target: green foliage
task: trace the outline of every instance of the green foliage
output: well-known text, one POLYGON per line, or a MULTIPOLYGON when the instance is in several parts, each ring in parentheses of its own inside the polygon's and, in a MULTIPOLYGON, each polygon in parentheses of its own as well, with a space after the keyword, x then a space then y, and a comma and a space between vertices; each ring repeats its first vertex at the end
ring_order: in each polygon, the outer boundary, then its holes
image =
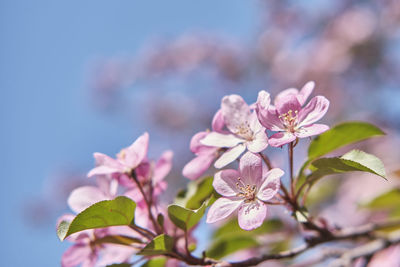
POLYGON ((98 244, 103 243, 110 243, 124 245, 130 245, 134 243, 142 243, 142 241, 140 239, 128 236, 122 235, 109 235, 101 238, 97 238, 95 242, 98 244))
POLYGON ((338 125, 325 132, 314 139, 311 143, 308 150, 308 157, 311 159, 317 158, 333 151, 341 147, 376 136, 380 136, 384 135, 384 132, 375 126, 371 124, 364 122, 346 122, 338 125))
POLYGON ((189 209, 197 209, 208 199, 213 195, 214 190, 212 185, 213 179, 212 177, 203 178, 205 179, 190 182, 187 186, 187 189, 183 190, 179 192, 177 197, 176 202, 179 205, 189 209))
POLYGON ((375 198, 371 201, 361 206, 372 210, 391 209, 396 209, 400 207, 400 189, 396 188, 382 194, 375 198))
POLYGON ((213 236, 215 240, 207 252, 207 256, 212 258, 219 259, 224 257, 237 251, 250 248, 256 247, 260 244, 256 241, 256 237, 265 234, 275 232, 283 228, 283 224, 280 220, 276 219, 272 219, 264 222, 260 227, 251 231, 245 231, 239 227, 237 219, 236 218, 229 221, 225 224, 216 230, 213 236))
POLYGON ((213 243, 209 249, 206 253, 207 256, 216 259, 220 259, 239 250, 257 247, 259 244, 253 237, 249 236, 232 236, 231 238, 221 239, 220 239, 213 243))
POLYGON ((283 228, 283 224, 280 220, 276 219, 271 219, 266 221, 259 227, 251 231, 242 230, 239 226, 236 218, 229 221, 220 227, 215 231, 213 235, 214 239, 227 238, 234 236, 247 236, 254 237, 263 234, 275 232, 280 230, 283 228))
POLYGON ((312 164, 316 169, 310 176, 308 179, 312 181, 315 181, 324 176, 339 173, 343 173, 353 171, 359 171, 368 172, 379 176, 386 179, 386 175, 385 171, 384 166, 381 160, 375 156, 364 152, 359 150, 353 150, 340 157, 324 158, 315 160, 312 164))
POLYGON ((156 267, 165 266, 165 262, 166 264, 167 259, 163 257, 155 257, 157 258, 153 258, 149 260, 142 265, 140 266, 143 267, 156 267))
POLYGON ((205 203, 203 203, 203 205, 198 209, 197 210, 193 210, 181 207, 177 205, 172 205, 168 206, 168 213, 169 217, 174 224, 181 229, 185 230, 189 230, 198 223, 204 214, 205 212, 206 207, 207 207, 205 203))
POLYGON ((339 184, 339 180, 335 179, 326 179, 315 185, 312 188, 308 194, 308 196, 306 200, 306 205, 307 207, 311 206, 319 206, 324 205, 324 202, 328 200, 334 196, 336 191, 339 184))
POLYGON ((162 255, 167 254, 173 250, 173 245, 174 243, 173 238, 167 235, 163 234, 162 234, 158 236, 157 236, 149 243, 139 252, 138 251, 137 255, 149 256, 162 255))
POLYGON ((107 200, 96 203, 84 210, 75 217, 72 222, 62 221, 57 230, 57 234, 61 241, 70 235, 74 233, 89 229, 102 228, 110 226, 125 225, 129 225, 133 221, 136 207, 136 203, 129 198, 123 196, 119 196, 113 200, 107 200))

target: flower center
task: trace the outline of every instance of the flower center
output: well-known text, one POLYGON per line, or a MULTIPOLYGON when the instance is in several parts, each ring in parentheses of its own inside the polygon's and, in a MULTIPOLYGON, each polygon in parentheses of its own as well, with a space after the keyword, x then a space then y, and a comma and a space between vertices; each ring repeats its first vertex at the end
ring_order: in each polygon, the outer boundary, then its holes
POLYGON ((298 111, 296 110, 294 111, 294 115, 292 110, 289 110, 287 113, 283 114, 282 113, 279 117, 287 129, 287 130, 291 132, 295 132, 296 130, 297 123, 298 117, 298 111))
POLYGON ((240 124, 241 125, 236 126, 236 129, 235 134, 245 139, 250 141, 253 140, 253 132, 250 127, 249 123, 247 121, 240 124))
POLYGON ((254 201, 256 197, 257 189, 256 185, 251 185, 247 184, 245 185, 242 181, 240 177, 239 176, 236 186, 239 191, 237 194, 238 197, 241 197, 245 199, 245 202, 249 202, 254 201))

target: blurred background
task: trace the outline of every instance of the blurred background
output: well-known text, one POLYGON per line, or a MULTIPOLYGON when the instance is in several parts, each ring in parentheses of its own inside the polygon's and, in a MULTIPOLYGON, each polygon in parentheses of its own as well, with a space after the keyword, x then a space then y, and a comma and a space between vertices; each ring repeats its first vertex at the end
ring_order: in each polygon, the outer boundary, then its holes
MULTIPOLYGON (((273 95, 288 87, 301 88, 309 79, 316 82, 315 94, 325 95, 332 103, 324 122, 332 125, 344 120, 362 120, 378 124, 388 135, 382 138, 363 143, 365 150, 382 158, 388 170, 390 181, 385 183, 375 177, 355 177, 346 181, 354 184, 335 185, 338 195, 325 200, 323 213, 327 217, 341 213, 355 214, 348 204, 373 196, 396 185, 399 158, 400 98, 400 0, 357 0, 316 0, 298 1, 278 0, 260 1, 219 0, 188 1, 182 0, 158 1, 100 1, 0 0, 0 15, 1 161, 2 165, 0 254, 2 266, 59 266, 60 257, 69 244, 59 242, 55 233, 55 223, 58 216, 68 210, 66 200, 71 189, 89 182, 85 176, 94 164, 92 153, 97 151, 112 155, 129 144, 145 131, 150 133, 150 158, 157 158, 162 150, 171 149, 175 151, 174 168, 169 177, 171 194, 187 182, 181 175, 182 166, 193 157, 189 149, 190 138, 194 133, 210 128, 212 116, 219 107, 221 96, 238 92, 250 103, 255 102, 258 90, 267 90, 273 95), (354 186, 360 183, 361 178, 365 187, 354 186)), ((361 223, 365 216, 340 216, 342 225, 361 223)), ((306 140, 298 150, 298 156, 305 155, 306 140)), ((283 163, 285 159, 275 158, 276 163, 283 163)))

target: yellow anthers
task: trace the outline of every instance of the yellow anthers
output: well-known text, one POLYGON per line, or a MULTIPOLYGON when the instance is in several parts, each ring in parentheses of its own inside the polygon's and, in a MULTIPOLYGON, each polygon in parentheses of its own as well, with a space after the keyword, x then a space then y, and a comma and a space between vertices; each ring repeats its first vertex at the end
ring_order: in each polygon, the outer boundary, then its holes
POLYGON ((250 127, 250 125, 247 121, 243 123, 236 127, 235 135, 236 134, 248 140, 252 140, 253 136, 253 133, 250 127))
POLYGON ((297 125, 298 116, 298 112, 296 109, 294 112, 294 116, 292 110, 287 111, 289 112, 279 115, 279 118, 283 120, 284 125, 286 126, 288 130, 293 131, 295 130, 295 126, 297 125))
POLYGON ((239 181, 240 183, 242 179, 238 178, 239 183, 237 181, 236 186, 240 192, 236 195, 239 197, 245 198, 245 201, 248 202, 255 200, 256 196, 257 187, 254 185, 251 186, 248 184, 245 185, 242 183, 243 186, 240 186, 239 181))

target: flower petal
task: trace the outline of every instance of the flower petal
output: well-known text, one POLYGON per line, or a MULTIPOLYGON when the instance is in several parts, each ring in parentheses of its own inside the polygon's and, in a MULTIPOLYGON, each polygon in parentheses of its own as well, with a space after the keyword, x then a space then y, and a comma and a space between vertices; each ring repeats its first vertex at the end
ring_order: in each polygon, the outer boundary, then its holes
POLYGON ((283 124, 275 107, 270 106, 268 109, 264 110, 259 110, 258 113, 258 118, 261 124, 268 129, 274 131, 283 131, 285 128, 283 124))
POLYGON ((263 182, 258 192, 257 197, 262 200, 264 201, 268 201, 269 200, 279 191, 280 187, 280 179, 283 175, 284 173, 281 169, 277 168, 275 168, 268 171, 265 175, 264 173, 263 182))
POLYGON ((204 131, 203 132, 199 132, 194 135, 191 139, 190 144, 190 150, 194 153, 196 154, 197 153, 204 147, 206 147, 200 141, 206 137, 209 133, 204 131))
POLYGON ((87 177, 92 177, 98 175, 107 175, 115 173, 122 173, 123 171, 123 169, 117 169, 103 165, 99 166, 98 166, 89 171, 89 172, 87 175, 87 177))
POLYGON ((214 159, 215 159, 215 155, 214 153, 212 154, 206 154, 197 156, 185 165, 182 172, 183 176, 188 178, 189 179, 194 180, 201 176, 211 165, 214 159))
POLYGON ((274 104, 275 106, 279 103, 283 101, 290 95, 295 95, 296 97, 299 93, 298 89, 294 88, 289 88, 280 92, 274 99, 274 104))
POLYGON ((90 247, 89 244, 75 244, 66 250, 62 256, 61 261, 61 266, 64 267, 73 267, 77 266, 88 258, 90 257, 92 252, 90 247))
POLYGON ((124 193, 123 195, 134 200, 137 204, 143 201, 144 200, 139 188, 135 187, 134 187, 124 193))
POLYGON ((138 138, 127 148, 125 150, 126 155, 124 160, 127 166, 131 167, 129 168, 134 168, 138 166, 146 156, 147 155, 149 139, 149 134, 146 132, 138 138))
POLYGON ((276 108, 278 112, 280 115, 288 113, 290 111, 292 111, 294 116, 296 111, 300 111, 301 107, 296 95, 291 94, 289 95, 288 95, 283 98, 276 103, 276 108))
POLYGON ((265 204, 260 201, 253 201, 255 202, 246 203, 242 203, 239 208, 238 215, 238 219, 239 225, 242 229, 247 230, 252 230, 262 225, 267 213, 267 208, 265 204))
POLYGON ((239 207, 242 202, 242 200, 229 198, 221 197, 214 202, 210 208, 207 214, 207 218, 206 222, 209 223, 213 223, 220 220, 227 218, 230 215, 239 207))
POLYGON ((274 147, 279 147, 289 143, 295 140, 296 138, 296 136, 290 132, 278 132, 269 137, 269 145, 273 146, 274 147))
POLYGON ((92 186, 83 186, 78 188, 77 188, 72 191, 68 199, 68 204, 69 206, 74 212, 79 213, 93 204, 100 201, 109 199, 99 188, 92 186))
POLYGON ((244 144, 240 144, 236 146, 230 149, 229 149, 219 157, 219 159, 214 163, 214 167, 217 168, 221 168, 227 165, 232 162, 236 159, 245 151, 246 147, 244 144))
POLYGON ((299 112, 298 117, 299 124, 298 125, 299 127, 309 125, 317 121, 323 117, 327 111, 329 107, 329 100, 322 96, 317 96, 313 98, 312 98, 310 102, 299 112))
POLYGON ((308 98, 311 94, 312 93, 315 86, 315 82, 311 81, 310 81, 306 83, 300 91, 297 96, 298 100, 301 105, 304 105, 308 98))
POLYGON ((235 133, 239 127, 248 122, 251 113, 250 108, 240 95, 231 95, 225 96, 222 100, 221 105, 221 109, 223 116, 224 121, 228 129, 233 133, 235 133))
POLYGON ((241 157, 239 165, 240 174, 242 181, 245 185, 249 184, 250 185, 257 185, 259 180, 261 180, 262 176, 262 161, 261 157, 257 155, 250 152, 247 152, 241 157))
POLYGON ((248 123, 250 128, 253 133, 256 133, 260 131, 264 128, 259 121, 257 116, 256 112, 254 112, 249 116, 249 120, 248 123))
POLYGON ((170 171, 172 167, 172 163, 173 153, 171 150, 168 150, 163 153, 160 158, 157 162, 154 169, 152 181, 153 181, 153 185, 163 180, 165 177, 170 171))
POLYGON ((270 98, 270 94, 264 90, 263 90, 258 93, 258 96, 256 104, 256 108, 260 110, 268 109, 268 108, 270 105, 271 100, 270 98))
POLYGON ((235 136, 231 134, 223 134, 215 132, 210 132, 205 138, 200 141, 200 143, 207 146, 218 147, 233 147, 240 143, 244 141, 244 140, 235 136))
POLYGON ((90 171, 86 176, 91 177, 97 175, 106 175, 118 172, 122 172, 124 170, 124 166, 117 160, 110 157, 102 153, 95 152, 93 155, 96 161, 97 166, 90 171))
POLYGON ((130 258, 138 249, 133 248, 133 247, 122 245, 109 244, 105 244, 102 248, 102 253, 101 258, 97 263, 98 266, 109 266, 115 263, 122 263, 127 262, 130 258))
POLYGON ((223 129, 225 125, 222 112, 221 109, 219 109, 214 116, 212 122, 212 130, 218 132, 223 132, 223 129))
POLYGON ((228 197, 235 197, 238 192, 238 190, 236 184, 238 181, 239 176, 240 178, 240 173, 236 170, 231 169, 227 169, 227 170, 220 171, 215 174, 213 182, 213 186, 216 191, 223 196, 228 197))
POLYGON ((258 153, 262 151, 267 148, 268 144, 268 137, 266 133, 265 132, 265 127, 264 129, 255 134, 252 141, 246 142, 247 149, 252 152, 254 153, 258 153))
POLYGON ((117 169, 119 168, 123 168, 123 165, 117 160, 108 156, 108 155, 102 153, 96 152, 93 155, 95 159, 96 163, 97 166, 104 165, 113 168, 117 169))
POLYGON ((303 138, 315 135, 318 135, 328 130, 329 128, 329 126, 322 124, 312 124, 310 125, 301 127, 298 131, 294 133, 298 138, 303 138))

